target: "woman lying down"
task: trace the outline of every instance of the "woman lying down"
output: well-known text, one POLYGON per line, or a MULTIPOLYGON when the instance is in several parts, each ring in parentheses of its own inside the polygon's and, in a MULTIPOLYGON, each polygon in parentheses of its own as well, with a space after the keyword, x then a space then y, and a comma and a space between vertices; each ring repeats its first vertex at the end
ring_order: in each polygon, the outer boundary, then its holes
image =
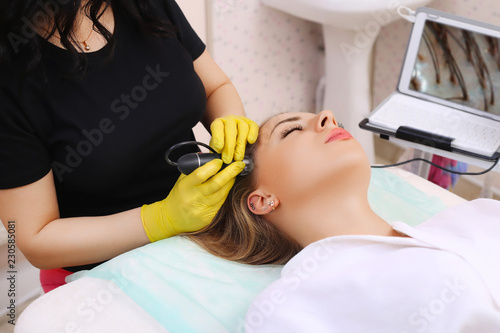
POLYGON ((247 313, 246 324, 247 332, 454 332, 500 332, 500 201, 482 199, 469 202, 440 213, 415 229, 403 223, 389 224, 373 212, 368 203, 367 194, 370 177, 370 166, 361 146, 350 134, 338 126, 331 112, 325 110, 319 114, 289 113, 276 116, 262 126, 258 141, 250 149, 256 165, 251 175, 237 179, 230 196, 213 222, 207 229, 190 236, 209 251, 224 258, 251 264, 286 264, 279 279, 257 297, 247 313))

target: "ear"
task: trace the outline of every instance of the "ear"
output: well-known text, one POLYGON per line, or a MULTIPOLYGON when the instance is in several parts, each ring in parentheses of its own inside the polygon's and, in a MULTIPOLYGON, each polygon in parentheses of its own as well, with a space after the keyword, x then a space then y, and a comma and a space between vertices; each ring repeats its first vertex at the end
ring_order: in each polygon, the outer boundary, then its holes
POLYGON ((265 193, 261 190, 254 190, 248 197, 247 201, 247 205, 249 210, 256 215, 265 215, 273 212, 279 205, 279 201, 275 195, 265 193))

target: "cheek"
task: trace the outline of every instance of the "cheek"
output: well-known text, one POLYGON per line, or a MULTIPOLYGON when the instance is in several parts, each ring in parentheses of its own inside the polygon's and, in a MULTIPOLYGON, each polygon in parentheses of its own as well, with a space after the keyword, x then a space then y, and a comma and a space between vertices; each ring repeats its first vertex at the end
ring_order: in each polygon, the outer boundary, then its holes
POLYGON ((284 203, 297 204, 301 202, 307 197, 312 197, 318 193, 328 192, 333 188, 354 182, 363 182, 366 174, 369 181, 370 169, 367 158, 361 146, 355 141, 340 143, 335 146, 328 147, 322 146, 310 146, 302 147, 298 144, 294 145, 293 149, 283 149, 265 153, 258 157, 259 162, 256 166, 260 182, 267 189, 274 194, 284 203))
POLYGON ((256 156, 258 163, 256 163, 256 170, 258 174, 259 183, 271 192, 275 194, 281 199, 288 198, 293 193, 297 193, 306 185, 311 183, 306 179, 310 177, 310 162, 311 158, 310 149, 301 148, 296 144, 292 147, 283 147, 265 152, 256 156))
POLYGON ((261 153, 256 156, 255 169, 258 175, 259 184, 262 185, 270 191, 274 192, 279 189, 279 185, 282 181, 283 177, 285 179, 280 171, 280 170, 284 169, 289 163, 287 159, 288 155, 283 153, 279 150, 274 151, 266 151, 265 153, 261 153))

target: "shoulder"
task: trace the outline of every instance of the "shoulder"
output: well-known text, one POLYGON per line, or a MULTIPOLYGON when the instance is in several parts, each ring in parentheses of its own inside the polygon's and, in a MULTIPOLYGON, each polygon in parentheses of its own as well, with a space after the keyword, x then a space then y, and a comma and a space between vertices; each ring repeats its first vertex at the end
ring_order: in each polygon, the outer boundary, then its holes
POLYGON ((36 69, 30 72, 25 72, 24 68, 16 63, 12 63, 8 70, 2 70, 2 75, 0 75, 0 107, 4 110, 8 108, 25 109, 22 106, 33 104, 35 99, 43 95, 44 80, 39 69, 36 69))
POLYGON ((455 206, 437 214, 427 221, 417 227, 418 230, 435 232, 444 235, 453 235, 471 239, 477 238, 483 236, 488 238, 495 235, 500 237, 500 201, 489 199, 478 199, 455 206))
POLYGON ((400 224, 401 230, 413 237, 442 250, 453 253, 462 258, 479 273, 494 296, 498 304, 500 304, 500 286, 498 282, 500 278, 500 265, 497 260, 500 252, 500 202, 492 199, 477 199, 451 208, 437 214, 426 222, 413 229, 400 224))
POLYGON ((173 26, 177 37, 183 45, 191 54, 194 60, 199 57, 205 49, 205 44, 199 37, 189 22, 179 6, 174 0, 152 0, 152 4, 158 9, 157 15, 171 23, 173 26))
POLYGON ((13 98, 17 98, 22 92, 27 93, 30 91, 37 90, 43 86, 44 78, 44 70, 41 65, 36 65, 32 63, 32 59, 36 55, 26 47, 23 47, 16 56, 17 57, 5 63, 0 66, 0 92, 1 98, 5 98, 6 94, 13 98))
MULTIPOLYGON (((376 242, 376 238, 357 239, 351 238, 346 246, 333 248, 328 260, 324 260, 322 252, 317 252, 317 245, 299 256, 302 269, 295 268, 292 275, 284 270, 282 277, 267 288, 256 298, 247 312, 246 321, 247 332, 309 331, 324 332, 335 330, 346 332, 375 330, 380 332, 389 330, 400 331, 421 324, 425 317, 416 310, 432 311, 435 303, 446 305, 453 314, 455 309, 463 309, 472 304, 459 320, 453 321, 457 327, 465 323, 470 323, 471 315, 491 307, 490 302, 478 301, 479 297, 488 296, 488 290, 474 270, 458 256, 411 239, 403 239, 399 242, 376 242), (406 299, 404 303, 394 307, 394 300, 406 299), (430 303, 434 294, 442 298, 430 303), (356 313, 356 320, 352 320, 352 313, 356 313)), ((443 324, 451 319, 442 315, 434 328, 443 324)), ((433 332, 442 331, 437 328, 433 332)))
POLYGON ((494 253, 500 253, 500 221, 500 201, 489 199, 477 199, 447 209, 435 215, 423 223, 415 227, 411 227, 403 223, 398 222, 393 225, 394 229, 402 232, 424 243, 429 244, 437 248, 450 250, 456 253, 481 252, 488 258, 494 253))
POLYGON ((166 15, 167 18, 175 25, 179 24, 179 20, 182 18, 183 14, 181 9, 177 3, 173 0, 151 0, 152 5, 157 9, 161 11, 162 14, 166 15))

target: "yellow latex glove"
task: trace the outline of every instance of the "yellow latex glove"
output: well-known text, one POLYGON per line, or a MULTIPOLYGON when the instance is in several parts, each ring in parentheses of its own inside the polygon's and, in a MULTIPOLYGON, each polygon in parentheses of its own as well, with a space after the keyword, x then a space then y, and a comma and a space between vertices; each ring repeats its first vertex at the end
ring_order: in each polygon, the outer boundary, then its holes
POLYGON ((188 175, 181 175, 169 194, 164 200, 148 205, 143 205, 141 209, 141 217, 144 229, 151 242, 170 237, 181 233, 197 231, 210 224, 225 200, 234 183, 236 176, 246 167, 243 162, 234 162, 218 173, 223 164, 219 158, 200 167, 188 175))
POLYGON ((253 121, 245 117, 239 116, 233 116, 231 115, 215 119, 210 126, 212 137, 209 145, 217 151, 217 152, 222 154, 222 159, 225 164, 230 164, 233 160, 238 161, 244 160, 245 150, 247 142, 251 144, 255 142, 257 138, 259 129, 257 124, 253 121))

